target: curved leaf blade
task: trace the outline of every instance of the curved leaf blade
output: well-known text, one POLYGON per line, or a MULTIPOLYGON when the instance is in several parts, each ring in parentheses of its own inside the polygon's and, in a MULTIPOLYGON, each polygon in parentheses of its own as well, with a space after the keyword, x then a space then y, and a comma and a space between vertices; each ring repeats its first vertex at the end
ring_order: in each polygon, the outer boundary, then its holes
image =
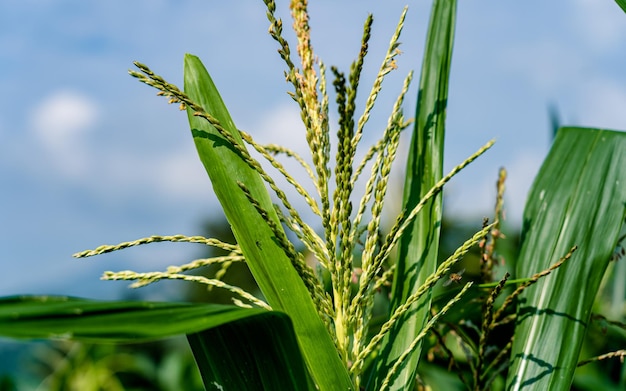
MULTIPOLYGON (((249 166, 216 129, 205 120, 196 116, 188 109, 188 117, 194 141, 200 158, 211 180, 215 192, 255 279, 272 308, 287 313, 291 319, 307 365, 320 390, 352 389, 353 385, 331 338, 317 312, 308 291, 281 247, 277 244, 272 231, 267 223, 245 196, 237 182, 243 183, 271 218, 281 227, 267 191, 259 174, 249 166)), ((185 59, 185 93, 208 113, 217 118, 221 125, 228 130, 238 143, 242 143, 241 138, 209 74, 197 56, 186 54, 185 59)))
MULTIPOLYGON (((445 113, 447 102, 450 67, 453 47, 457 4, 456 0, 435 0, 432 7, 418 95, 415 127, 413 132, 407 166, 403 203, 405 209, 410 210, 416 206, 422 198, 443 176, 443 155, 445 128, 445 113)), ((442 199, 440 194, 429 201, 401 238, 393 285, 391 312, 407 300, 436 269, 440 228, 442 216, 442 199)), ((390 337, 385 339, 373 374, 375 379, 367 385, 369 390, 378 390, 387 372, 408 347, 424 326, 429 316, 431 297, 428 293, 424 298, 413 305, 408 313, 390 333, 390 337)), ((394 379, 390 386, 391 390, 400 390, 409 389, 414 382, 421 353, 421 343, 410 356, 400 373, 394 379)))
POLYGON ((54 339, 62 338, 94 343, 114 343, 150 341, 181 334, 193 333, 234 321, 269 312, 263 309, 251 309, 213 304, 170 303, 164 302, 112 301, 101 301, 61 296, 14 296, 0 298, 0 336, 21 339, 54 339))
POLYGON ((558 133, 552 148, 532 186, 525 209, 521 251, 516 270, 517 276, 529 276, 547 268, 565 254, 576 244, 579 248, 563 266, 525 291, 521 298, 512 353, 512 364, 507 380, 508 390, 565 390, 570 388, 594 299, 610 258, 615 248, 626 210, 626 133, 596 129, 574 128, 562 128, 558 133))

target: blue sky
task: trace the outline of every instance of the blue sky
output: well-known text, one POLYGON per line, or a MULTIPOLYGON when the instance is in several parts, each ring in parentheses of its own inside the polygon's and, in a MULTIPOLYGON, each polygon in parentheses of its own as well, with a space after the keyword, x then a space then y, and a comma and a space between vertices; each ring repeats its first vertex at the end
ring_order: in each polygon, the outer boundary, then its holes
MULTIPOLYGON (((126 74, 133 60, 141 61, 173 83, 181 85, 183 54, 198 54, 213 77, 237 125, 263 142, 281 142, 303 153, 301 128, 296 106, 288 96, 276 44, 266 33, 268 26, 262 1, 116 1, 98 2, 22 0, 0 2, 0 196, 0 294, 49 293, 106 298, 117 297, 127 284, 98 281, 103 270, 157 270, 199 256, 201 248, 184 244, 154 245, 84 260, 72 259, 72 252, 156 234, 199 234, 204 221, 221 218, 212 189, 194 150, 184 114, 126 74)), ((626 130, 626 16, 612 0, 561 0, 546 2, 460 2, 448 108, 446 166, 448 170, 493 137, 498 140, 495 147, 448 186, 445 209, 453 216, 479 218, 490 213, 498 167, 505 166, 509 172, 507 210, 511 225, 519 222, 527 190, 550 144, 548 107, 555 104, 565 124, 626 130)), ((323 62, 347 70, 358 50, 362 24, 368 12, 374 13, 374 30, 363 82, 370 85, 406 1, 311 1, 312 44, 323 62)), ((407 71, 420 69, 430 2, 410 2, 396 74, 390 76, 368 128, 371 143, 379 133, 407 71)), ((405 106, 407 115, 413 113, 418 79, 417 75, 405 106)), ((278 4, 288 32, 290 23, 286 4, 278 4)), ((177 285, 167 285, 159 293, 166 298, 177 285)))

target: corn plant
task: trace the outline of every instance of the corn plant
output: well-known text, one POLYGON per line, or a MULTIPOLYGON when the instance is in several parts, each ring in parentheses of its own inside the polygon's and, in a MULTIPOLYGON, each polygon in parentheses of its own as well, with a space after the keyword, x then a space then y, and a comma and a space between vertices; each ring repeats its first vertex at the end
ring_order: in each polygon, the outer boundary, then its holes
POLYGON ((356 93, 363 90, 362 69, 368 51, 373 15, 366 18, 359 51, 347 74, 316 59, 312 45, 306 1, 292 1, 290 6, 297 43, 297 66, 273 0, 265 0, 270 36, 277 42, 291 96, 299 108, 311 154, 308 159, 278 145, 259 145, 248 132, 238 129, 207 70, 195 55, 184 56, 184 86, 182 90, 140 63, 129 73, 186 111, 193 141, 236 239, 236 244, 193 235, 154 236, 74 254, 81 258, 155 242, 194 242, 226 250, 229 255, 197 260, 159 272, 105 272, 104 280, 132 280, 135 288, 167 279, 178 279, 229 290, 236 296, 232 305, 140 302, 106 302, 64 297, 11 297, 0 300, 0 335, 16 338, 66 338, 95 342, 119 342, 151 340, 186 333, 206 389, 403 390, 421 387, 420 371, 426 338, 432 334, 443 338, 437 326, 459 308, 459 301, 469 297, 483 296, 478 343, 465 339, 464 349, 471 366, 472 379, 463 379, 468 389, 488 389, 496 376, 506 373, 508 389, 569 389, 594 298, 616 246, 624 241, 622 230, 626 209, 626 134, 599 129, 561 128, 533 186, 525 209, 522 253, 512 276, 495 277, 494 247, 500 233, 504 171, 499 181, 496 215, 445 260, 438 263, 443 187, 452 177, 493 145, 491 140, 444 176, 443 167, 445 120, 456 16, 456 0, 433 1, 414 119, 405 117, 403 103, 414 74, 408 73, 378 141, 363 151, 363 134, 386 76, 397 69, 399 42, 407 10, 403 9, 376 77, 371 83, 363 110, 357 116, 356 93), (402 131, 412 128, 401 213, 386 234, 382 228, 383 209, 402 131), (433 300, 434 287, 440 280, 454 277, 449 273, 470 249, 477 246, 483 249, 482 273, 478 283, 462 281, 443 302, 433 300), (246 262, 263 294, 260 298, 220 280, 187 273, 203 266, 217 264, 225 271, 232 262, 246 262), (306 221, 274 179, 282 175, 315 215, 316 223, 306 221), (515 335, 495 357, 489 350, 490 339, 497 328, 515 322, 515 335), (305 168, 316 192, 310 193, 290 174, 280 155, 305 168), (339 124, 330 126, 330 85, 334 91, 339 124), (377 300, 389 304, 382 319, 374 316, 377 300), (364 193, 357 194, 359 179, 364 183, 364 193), (332 146, 331 127, 336 131, 336 145, 332 146))

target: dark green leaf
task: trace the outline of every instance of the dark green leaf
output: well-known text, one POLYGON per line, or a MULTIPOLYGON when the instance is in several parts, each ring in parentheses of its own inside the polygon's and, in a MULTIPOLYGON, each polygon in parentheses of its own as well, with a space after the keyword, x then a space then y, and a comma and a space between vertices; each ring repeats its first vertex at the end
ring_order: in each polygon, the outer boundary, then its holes
POLYGON ((102 343, 137 342, 154 340, 176 335, 197 332, 226 323, 267 312, 262 309, 247 309, 231 306, 207 304, 119 301, 100 301, 60 296, 16 296, 0 298, 0 336, 13 338, 36 339, 65 338, 88 342, 102 343))
POLYGON ((300 352, 291 322, 285 314, 272 312, 243 319, 198 333, 187 335, 207 390, 237 391, 244 390, 250 391, 259 390, 314 390, 315 388, 309 380, 304 361, 300 352))

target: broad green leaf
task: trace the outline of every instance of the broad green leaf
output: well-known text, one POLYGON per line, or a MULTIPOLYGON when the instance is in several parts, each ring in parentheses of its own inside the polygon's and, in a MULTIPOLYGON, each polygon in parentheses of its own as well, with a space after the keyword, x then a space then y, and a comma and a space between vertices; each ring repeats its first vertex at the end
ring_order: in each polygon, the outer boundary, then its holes
MULTIPOLYGON (((351 380, 337 353, 334 343, 318 315, 308 291, 293 267, 290 260, 276 242, 272 231, 266 222, 248 200, 237 183, 244 184, 272 220, 280 227, 280 223, 272 205, 269 195, 259 174, 248 165, 228 141, 207 121, 187 111, 193 138, 201 160, 211 180, 215 192, 255 279, 272 308, 287 313, 292 320, 297 337, 308 367, 320 390, 352 389, 351 380)), ((185 92, 209 114, 215 117, 226 130, 242 145, 241 138, 210 76, 198 58, 187 53, 185 57, 185 92)))
MULTIPOLYGON (((449 76, 453 45, 456 13, 456 0, 435 0, 432 8, 417 102, 416 121, 409 152, 403 202, 405 210, 412 210, 421 199, 443 176, 443 157, 445 113, 447 102, 449 76)), ((400 243, 392 294, 392 311, 400 305, 419 288, 428 276, 435 272, 437 265, 437 253, 442 215, 441 198, 440 193, 430 201, 405 232, 400 243)), ((386 373, 408 347, 425 324, 429 315, 431 297, 429 293, 424 298, 417 302, 399 324, 384 341, 374 374, 375 379, 367 385, 369 390, 378 390, 386 373)), ((414 381, 421 352, 421 343, 410 357, 400 373, 393 380, 390 389, 409 390, 414 381)))
POLYGON ((197 332, 233 321, 268 312, 262 309, 246 309, 238 307, 213 304, 172 303, 156 302, 116 301, 100 301, 60 296, 13 296, 0 299, 0 336, 25 339, 67 338, 86 342, 101 343, 137 342, 154 340, 175 335, 197 332))
POLYGON ((244 390, 314 390, 315 388, 309 381, 304 361, 298 346, 291 322, 285 314, 274 312, 267 313, 243 319, 201 332, 187 335, 207 390, 239 391, 244 390))
POLYGON ((600 283, 617 242, 626 211, 626 133, 598 129, 562 128, 558 133, 550 152, 532 186, 525 208, 521 251, 516 268, 517 277, 527 277, 546 269, 560 259, 575 245, 579 248, 564 265, 526 290, 521 297, 511 358, 512 362, 507 381, 507 390, 569 390, 585 333, 589 322, 591 309, 600 283))
POLYGON ((624 12, 626 12, 626 0, 615 0, 617 4, 621 7, 624 12))

